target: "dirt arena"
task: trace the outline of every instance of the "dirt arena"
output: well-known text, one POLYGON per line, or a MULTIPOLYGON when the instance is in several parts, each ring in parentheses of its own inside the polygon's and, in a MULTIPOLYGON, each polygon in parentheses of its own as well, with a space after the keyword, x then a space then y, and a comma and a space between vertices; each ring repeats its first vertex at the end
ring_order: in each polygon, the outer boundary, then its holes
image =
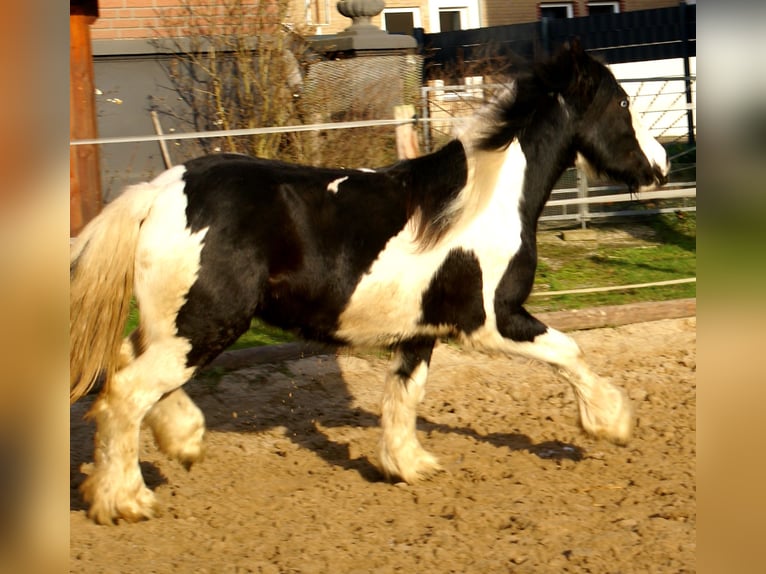
POLYGON ((207 458, 188 472, 157 451, 148 432, 142 435, 141 462, 147 484, 155 491, 164 514, 145 523, 98 526, 88 520, 77 488, 84 478, 79 466, 92 458, 92 426, 81 419, 91 400, 82 400, 71 409, 70 571, 79 573, 228 572, 302 573, 378 573, 402 571, 430 573, 694 572, 696 568, 696 318, 684 318, 573 333, 595 370, 624 387, 634 402, 638 418, 634 439, 624 448, 586 437, 579 429, 572 389, 550 367, 520 359, 490 357, 441 344, 434 352, 426 398, 419 412, 418 428, 422 444, 438 456, 446 471, 418 485, 385 483, 374 465, 379 404, 387 357, 380 355, 324 355, 203 376, 186 386, 205 414, 209 426, 207 458))

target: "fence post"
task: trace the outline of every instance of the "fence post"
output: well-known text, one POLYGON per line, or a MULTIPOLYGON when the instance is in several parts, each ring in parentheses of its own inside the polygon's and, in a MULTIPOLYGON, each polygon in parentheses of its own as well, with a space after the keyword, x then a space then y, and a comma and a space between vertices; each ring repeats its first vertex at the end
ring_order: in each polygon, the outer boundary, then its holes
POLYGON ((680 29, 682 44, 684 70, 685 92, 687 108, 686 112, 687 116, 688 142, 691 145, 695 145, 694 126, 692 103, 691 78, 689 48, 689 35, 687 27, 687 8, 685 2, 681 2, 679 6, 680 22, 680 29))
MULTIPOLYGON (((588 182, 587 177, 584 171, 578 167, 577 172, 578 199, 585 199, 588 195, 588 182)), ((587 229, 587 222, 589 218, 589 207, 587 203, 580 203, 578 206, 578 216, 581 225, 581 229, 587 229)))
POLYGON ((427 86, 421 86, 421 110, 422 117, 425 121, 423 125, 423 138, 425 153, 431 153, 431 124, 429 120, 430 116, 430 108, 429 91, 427 86))
POLYGON ((411 104, 395 105, 394 112, 395 119, 400 120, 409 120, 408 123, 401 124, 396 126, 396 146, 398 159, 411 159, 419 156, 419 152, 417 135, 413 127, 412 121, 415 116, 415 106, 411 104))
POLYGON ((540 21, 540 39, 543 49, 545 57, 550 56, 551 52, 551 46, 549 26, 549 18, 544 16, 540 21))
MULTIPOLYGON (((85 139, 97 137, 97 126, 93 61, 90 30, 98 15, 98 7, 96 1, 70 3, 70 139, 85 139)), ((70 235, 75 236, 93 218, 100 212, 103 203, 99 165, 99 145, 76 146, 70 149, 70 235)))

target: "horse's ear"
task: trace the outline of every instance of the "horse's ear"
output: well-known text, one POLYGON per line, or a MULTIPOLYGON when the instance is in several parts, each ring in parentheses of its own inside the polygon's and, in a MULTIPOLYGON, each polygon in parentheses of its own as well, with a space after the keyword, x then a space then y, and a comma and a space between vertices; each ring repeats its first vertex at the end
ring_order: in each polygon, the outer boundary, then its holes
POLYGON ((568 58, 570 64, 576 75, 578 75, 583 70, 587 55, 583 47, 579 38, 575 36, 563 45, 562 50, 562 56, 568 58))
POLYGON ((551 59, 537 66, 537 75, 550 90, 560 93, 566 91, 576 76, 580 67, 579 61, 584 53, 578 39, 574 39, 561 45, 560 49, 557 52, 551 59))
POLYGON ((544 66, 540 75, 550 88, 560 93, 571 90, 587 70, 589 57, 583 47, 578 37, 573 37, 567 42, 563 44, 557 54, 544 66))
POLYGON ((573 37, 565 44, 568 48, 572 55, 578 57, 582 57, 585 53, 579 38, 580 37, 573 37))

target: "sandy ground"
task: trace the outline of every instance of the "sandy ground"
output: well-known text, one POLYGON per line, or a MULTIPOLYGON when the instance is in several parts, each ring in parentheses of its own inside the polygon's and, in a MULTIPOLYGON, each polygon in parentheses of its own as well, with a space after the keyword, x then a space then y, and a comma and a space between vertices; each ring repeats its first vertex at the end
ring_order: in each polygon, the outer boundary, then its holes
POLYGON ((153 573, 160 572, 376 573, 401 571, 434 573, 549 572, 695 572, 696 539, 696 318, 685 318, 573 333, 595 370, 627 389, 637 409, 636 436, 625 448, 587 437, 578 429, 572 389, 547 365, 464 352, 443 343, 435 350, 427 393, 418 423, 421 440, 440 460, 447 471, 414 486, 384 482, 372 460, 379 434, 377 419, 387 356, 339 353, 252 367, 191 381, 186 388, 206 414, 209 428, 207 458, 188 472, 157 451, 148 432, 142 437, 142 469, 148 485, 156 491, 163 515, 145 523, 98 526, 88 521, 77 488, 83 478, 79 466, 92 458, 92 427, 81 419, 90 402, 87 398, 71 408, 70 571, 75 572, 153 573))

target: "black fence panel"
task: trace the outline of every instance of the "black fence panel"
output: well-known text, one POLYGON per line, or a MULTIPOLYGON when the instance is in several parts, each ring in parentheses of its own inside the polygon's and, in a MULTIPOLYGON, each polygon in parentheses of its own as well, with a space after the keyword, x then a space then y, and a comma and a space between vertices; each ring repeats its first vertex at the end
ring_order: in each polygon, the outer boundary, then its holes
POLYGON ((426 68, 443 68, 462 62, 477 61, 487 57, 489 51, 496 55, 530 59, 553 52, 563 43, 577 36, 587 50, 599 55, 607 64, 650 60, 691 57, 696 55, 696 5, 681 4, 675 7, 599 15, 559 20, 545 20, 537 22, 431 34, 420 34, 417 38, 423 54, 426 68))

